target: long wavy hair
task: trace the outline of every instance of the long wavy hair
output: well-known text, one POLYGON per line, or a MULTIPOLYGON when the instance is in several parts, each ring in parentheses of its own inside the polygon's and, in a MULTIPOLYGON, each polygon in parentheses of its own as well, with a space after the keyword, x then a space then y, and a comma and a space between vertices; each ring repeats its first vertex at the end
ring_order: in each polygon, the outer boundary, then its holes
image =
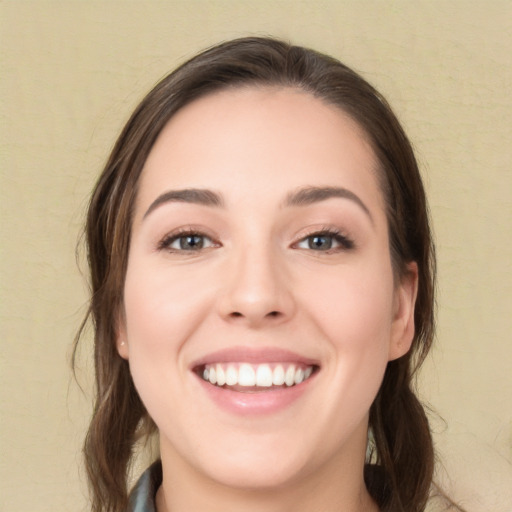
POLYGON ((286 87, 301 90, 346 113, 363 129, 379 162, 378 176, 387 207, 389 244, 395 278, 400 280, 408 262, 416 261, 419 271, 419 288, 414 315, 416 330, 411 350, 404 356, 388 363, 382 384, 370 410, 369 424, 372 435, 372 450, 365 469, 365 479, 368 490, 383 511, 404 512, 424 511, 432 481, 434 459, 431 435, 424 409, 414 393, 413 377, 431 347, 434 329, 434 298, 435 260, 424 188, 410 142, 386 100, 362 77, 335 59, 315 51, 270 38, 249 37, 226 42, 206 50, 182 65, 156 85, 136 108, 119 137, 93 192, 88 209, 85 233, 92 288, 89 309, 75 341, 75 351, 85 326, 91 319, 94 328, 95 406, 84 446, 85 458, 92 498, 92 512, 121 512, 126 508, 128 499, 128 476, 136 442, 142 434, 154 433, 155 427, 139 397, 133 383, 127 362, 118 355, 116 348, 117 321, 122 310, 124 281, 127 267, 133 209, 142 168, 160 132, 177 111, 198 98, 220 90, 241 87, 286 87))

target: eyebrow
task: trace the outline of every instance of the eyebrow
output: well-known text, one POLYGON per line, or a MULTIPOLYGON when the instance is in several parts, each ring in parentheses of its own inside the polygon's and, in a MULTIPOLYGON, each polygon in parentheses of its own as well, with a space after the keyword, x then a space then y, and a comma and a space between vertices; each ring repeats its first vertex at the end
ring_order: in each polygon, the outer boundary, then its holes
POLYGON ((196 204, 213 207, 223 207, 224 203, 220 194, 206 189, 199 189, 191 188, 189 189, 175 190, 167 191, 156 198, 151 204, 143 216, 144 219, 153 211, 160 206, 166 203, 173 202, 180 202, 196 204))
MULTIPOLYGON (((333 198, 337 198, 348 199, 356 203, 367 215, 373 223, 373 218, 368 208, 358 196, 349 190, 341 187, 318 187, 310 186, 298 190, 287 195, 284 204, 285 207, 302 206, 306 206, 333 198)), ((203 205, 213 207, 224 207, 224 202, 220 194, 208 189, 189 188, 180 190, 171 190, 164 193, 157 197, 151 204, 143 216, 143 220, 153 211, 161 205, 171 202, 180 202, 203 205)))
POLYGON ((373 224, 374 220, 369 209, 361 199, 354 193, 347 189, 339 187, 314 187, 312 186, 303 188, 289 194, 288 195, 284 203, 285 206, 306 206, 333 198, 339 198, 351 200, 357 204, 367 215, 373 224))

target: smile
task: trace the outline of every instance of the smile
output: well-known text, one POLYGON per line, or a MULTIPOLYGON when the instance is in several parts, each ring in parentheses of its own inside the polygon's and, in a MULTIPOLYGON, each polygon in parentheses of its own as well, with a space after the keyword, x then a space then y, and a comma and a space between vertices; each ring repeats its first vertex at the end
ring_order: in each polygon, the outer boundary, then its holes
POLYGON ((314 365, 308 365, 296 363, 267 363, 261 364, 239 363, 215 363, 202 365, 197 371, 202 379, 215 386, 242 392, 250 392, 267 391, 278 388, 285 388, 295 386, 310 378, 317 367, 314 365))

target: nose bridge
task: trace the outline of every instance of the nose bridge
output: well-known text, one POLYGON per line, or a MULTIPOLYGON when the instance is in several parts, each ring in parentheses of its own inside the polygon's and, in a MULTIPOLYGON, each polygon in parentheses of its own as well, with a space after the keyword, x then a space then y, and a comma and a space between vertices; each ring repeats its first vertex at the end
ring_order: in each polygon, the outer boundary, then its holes
POLYGON ((280 260, 279 252, 270 242, 264 243, 248 240, 234 249, 229 262, 231 269, 229 282, 225 295, 222 299, 222 311, 225 316, 231 318, 243 318, 249 323, 255 325, 265 321, 283 319, 291 315, 293 310, 293 301, 287 284, 284 270, 280 260))

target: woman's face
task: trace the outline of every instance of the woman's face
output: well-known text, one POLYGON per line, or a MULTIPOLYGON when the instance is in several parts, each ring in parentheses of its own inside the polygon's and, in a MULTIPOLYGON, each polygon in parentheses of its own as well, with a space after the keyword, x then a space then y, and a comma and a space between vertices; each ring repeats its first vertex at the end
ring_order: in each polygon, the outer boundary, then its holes
POLYGON ((159 428, 164 467, 246 489, 299 484, 306 478, 337 476, 347 467, 362 469, 369 408, 378 390, 388 361, 408 351, 414 330, 412 317, 416 288, 415 266, 401 283, 394 282, 390 258, 384 200, 378 184, 376 159, 360 129, 348 116, 305 93, 293 89, 247 88, 216 93, 196 101, 179 111, 161 133, 144 166, 135 208, 124 294, 124 313, 119 331, 118 350, 129 362, 135 385, 149 413, 159 428))

